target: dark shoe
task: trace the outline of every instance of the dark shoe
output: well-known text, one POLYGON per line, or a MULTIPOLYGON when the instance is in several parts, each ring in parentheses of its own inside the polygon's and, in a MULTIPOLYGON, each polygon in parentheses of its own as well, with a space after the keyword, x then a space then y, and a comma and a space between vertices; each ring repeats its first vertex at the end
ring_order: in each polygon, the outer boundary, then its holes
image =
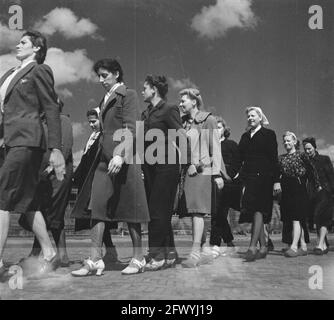
POLYGON ((284 247, 286 248, 282 248, 281 252, 284 254, 288 249, 289 251, 289 247, 284 247))
POLYGON ((299 255, 298 251, 294 251, 293 249, 289 248, 284 254, 285 257, 290 258, 298 257, 299 255))
POLYGON ((324 251, 323 249, 323 254, 328 254, 329 250, 328 246, 324 251))
POLYGON ((253 251, 249 249, 246 253, 245 258, 245 262, 252 262, 256 260, 257 253, 257 249, 256 252, 253 252, 253 251))
POLYGON ((61 268, 65 268, 70 267, 71 264, 70 261, 60 261, 60 266, 61 268))
POLYGON ((3 267, 0 267, 0 283, 2 283, 8 281, 10 277, 7 269, 5 266, 1 266, 3 267))
POLYGON ((299 256, 307 256, 308 254, 307 248, 306 250, 304 250, 301 248, 299 248, 298 251, 299 256))
POLYGON ((267 255, 267 251, 263 252, 259 251, 257 251, 256 255, 256 259, 265 259, 267 255))
POLYGON ((271 239, 269 237, 267 244, 268 251, 274 251, 274 245, 271 239))
POLYGON ((156 261, 156 260, 152 258, 149 263, 146 264, 144 270, 147 271, 156 271, 164 269, 165 261, 165 259, 159 260, 161 261, 156 261))
POLYGON ((316 255, 320 255, 318 256, 323 255, 323 253, 324 253, 322 249, 318 248, 314 248, 313 252, 315 256, 316 255))

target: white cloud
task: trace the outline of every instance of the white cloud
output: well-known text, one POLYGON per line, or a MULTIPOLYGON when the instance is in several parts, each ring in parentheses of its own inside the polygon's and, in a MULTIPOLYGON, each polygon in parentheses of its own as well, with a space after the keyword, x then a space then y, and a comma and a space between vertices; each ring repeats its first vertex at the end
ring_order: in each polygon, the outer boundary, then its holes
POLYGON ((34 29, 38 30, 42 33, 46 35, 52 35, 58 32, 68 39, 79 38, 85 36, 90 36, 96 39, 102 39, 102 37, 97 34, 98 27, 88 19, 84 18, 78 18, 70 9, 66 8, 55 8, 34 25, 34 29))
POLYGON ((58 95, 63 99, 69 98, 73 97, 73 93, 69 90, 67 88, 63 88, 59 89, 59 88, 56 90, 58 95))
POLYGON ((11 68, 16 66, 20 64, 16 58, 15 54, 5 54, 0 56, 0 77, 11 68))
POLYGON ((74 139, 80 136, 85 133, 86 129, 85 131, 85 124, 80 122, 72 122, 73 135, 74 139))
POLYGON ((0 53, 7 53, 13 51, 18 43, 23 33, 22 31, 9 29, 8 26, 4 25, 0 22, 0 40, 1 38, 0 45, 0 53))
POLYGON ((72 52, 65 52, 58 48, 50 48, 47 53, 47 55, 45 63, 49 65, 52 69, 54 74, 55 80, 55 84, 58 86, 70 83, 75 83, 81 80, 89 81, 93 79, 93 74, 92 69, 93 65, 93 61, 88 58, 86 51, 82 49, 78 49, 72 52))
POLYGON ((228 31, 233 28, 239 28, 243 29, 254 28, 257 23, 257 19, 251 8, 252 0, 217 0, 216 4, 202 8, 202 11, 193 18, 191 26, 194 30, 198 32, 201 37, 206 37, 210 39, 213 39, 225 36, 228 31))
MULTIPOLYGON (((47 54, 45 63, 50 66, 53 71, 55 80, 55 85, 58 87, 69 83, 73 84, 82 80, 89 81, 93 80, 94 74, 92 70, 93 65, 93 61, 88 58, 85 49, 78 49, 72 52, 65 52, 58 48, 49 48, 47 54)), ((12 67, 19 64, 15 57, 14 53, 10 54, 7 54, 0 56, 0 75, 4 74, 7 71, 12 67)), ((66 94, 70 94, 70 90, 64 93, 66 94)))
POLYGON ((171 85, 171 87, 175 90, 181 90, 185 88, 198 88, 189 78, 179 79, 175 79, 171 77, 169 77, 169 81, 171 85))

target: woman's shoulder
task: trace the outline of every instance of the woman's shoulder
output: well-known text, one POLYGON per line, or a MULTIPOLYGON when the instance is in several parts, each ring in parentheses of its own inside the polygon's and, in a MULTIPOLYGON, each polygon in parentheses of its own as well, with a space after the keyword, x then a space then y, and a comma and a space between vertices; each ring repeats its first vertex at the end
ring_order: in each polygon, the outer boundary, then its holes
POLYGON ((262 132, 268 135, 275 136, 276 136, 276 135, 275 131, 269 128, 263 127, 261 129, 262 132))

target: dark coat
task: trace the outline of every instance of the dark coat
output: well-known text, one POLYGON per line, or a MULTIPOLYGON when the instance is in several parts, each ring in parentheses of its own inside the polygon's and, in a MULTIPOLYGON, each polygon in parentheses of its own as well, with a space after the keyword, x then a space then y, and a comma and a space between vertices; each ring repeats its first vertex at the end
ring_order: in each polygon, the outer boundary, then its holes
POLYGON ((320 155, 317 151, 316 154, 313 158, 310 158, 311 163, 315 166, 320 182, 321 187, 331 194, 333 197, 334 195, 334 170, 333 165, 329 157, 325 155, 320 155))
MULTIPOLYGON (((46 150, 46 146, 53 148, 61 149, 61 133, 60 112, 54 88, 54 83, 53 74, 51 68, 44 64, 30 63, 17 73, 10 83, 7 90, 4 102, 4 114, 1 125, 1 135, 3 136, 5 145, 9 147, 21 146, 32 147, 39 147, 46 150), (44 111, 48 128, 48 143, 46 140, 40 116, 44 111)), ((0 87, 5 80, 15 69, 10 69, 0 80, 0 87)))
POLYGON ((268 223, 271 221, 273 201, 273 186, 274 182, 279 182, 279 176, 280 174, 278 160, 278 148, 275 131, 263 127, 251 137, 249 131, 243 134, 239 143, 240 158, 242 163, 241 174, 240 174, 244 189, 241 202, 241 213, 239 223, 249 222, 253 222, 253 217, 255 212, 261 212, 264 217, 264 223, 268 223))
POLYGON ((100 122, 102 126, 102 135, 99 148, 97 155, 85 181, 72 212, 72 216, 76 218, 86 218, 88 213, 87 211, 88 201, 91 196, 90 207, 92 209, 91 218, 108 222, 113 221, 136 222, 140 223, 149 221, 147 204, 140 166, 135 164, 130 164, 124 163, 121 170, 116 177, 109 176, 107 172, 108 163, 116 154, 127 158, 130 157, 130 151, 133 145, 127 144, 124 149, 118 147, 122 144, 114 139, 114 134, 118 130, 130 131, 136 137, 136 121, 138 113, 138 105, 136 92, 122 85, 115 90, 106 103, 104 107, 101 107, 100 118, 100 122))
MULTIPOLYGON (((48 229, 61 230, 64 228, 65 224, 64 218, 71 191, 73 168, 73 158, 72 154, 73 138, 72 125, 68 116, 61 114, 60 117, 61 121, 62 139, 62 143, 61 150, 64 156, 66 166, 65 167, 65 175, 63 180, 59 181, 56 177, 54 171, 49 174, 44 170, 47 168, 50 155, 50 150, 44 153, 40 171, 40 180, 37 188, 35 201, 38 201, 38 210, 42 212, 48 229)), ((19 224, 25 229, 31 232, 31 228, 26 219, 26 215, 20 215, 19 224)), ((43 125, 45 132, 47 138, 48 136, 48 132, 46 124, 43 121, 43 125)))
MULTIPOLYGON (((189 142, 187 142, 187 136, 185 131, 183 128, 180 113, 178 106, 168 104, 166 101, 162 100, 154 107, 150 104, 147 109, 143 112, 141 118, 144 122, 144 128, 145 134, 152 129, 157 129, 163 132, 165 138, 163 142, 165 146, 160 146, 165 148, 165 158, 161 159, 165 164, 169 163, 168 156, 174 151, 177 159, 178 152, 175 151, 177 150, 173 147, 173 143, 175 143, 179 146, 181 145, 180 140, 167 139, 169 130, 175 130, 180 133, 183 138, 185 143, 182 144, 181 152, 181 163, 185 164, 190 162, 191 151, 189 142)), ((145 141, 145 150, 154 142, 145 141)))
POLYGON ((221 152, 225 165, 227 174, 228 174, 231 179, 232 179, 236 176, 240 169, 241 165, 239 151, 238 144, 234 141, 226 138, 222 141, 221 142, 221 152))
POLYGON ((99 141, 101 136, 101 132, 100 134, 90 147, 82 156, 80 162, 75 171, 73 177, 73 182, 74 184, 78 189, 80 191, 88 174, 89 171, 93 164, 95 158, 98 151, 99 145, 99 141))

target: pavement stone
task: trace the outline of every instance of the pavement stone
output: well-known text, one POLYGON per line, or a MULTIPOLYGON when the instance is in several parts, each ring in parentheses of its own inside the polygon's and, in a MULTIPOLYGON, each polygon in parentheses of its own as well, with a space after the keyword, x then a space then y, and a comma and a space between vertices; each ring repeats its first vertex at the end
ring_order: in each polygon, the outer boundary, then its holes
MULTIPOLYGON (((69 268, 61 268, 42 279, 32 279, 23 278, 23 289, 11 289, 8 282, 0 283, 0 299, 5 300, 39 300, 43 299, 52 300, 77 300, 94 299, 131 300, 226 300, 234 299, 243 300, 268 300, 324 299, 329 300, 334 299, 334 253, 333 249, 326 255, 318 257, 312 254, 311 250, 315 244, 315 237, 313 233, 308 256, 290 259, 283 257, 280 251, 282 247, 279 234, 271 236, 276 249, 265 258, 252 263, 244 263, 242 257, 247 248, 249 236, 237 236, 234 243, 238 246, 237 253, 219 257, 211 264, 192 269, 185 269, 179 264, 176 268, 152 272, 148 272, 131 276, 123 276, 120 272, 130 260, 132 251, 130 239, 126 237, 114 237, 121 264, 108 266, 102 277, 93 276, 82 278, 75 278, 70 275, 70 271, 79 267, 81 260, 89 255, 89 239, 68 239, 68 250, 70 258, 73 263, 69 268), (319 266, 322 273, 322 289, 313 289, 308 285, 314 276, 309 268, 313 266, 319 266)), ((28 254, 32 243, 32 239, 10 238, 5 253, 5 261, 12 264, 28 254)), ((191 236, 177 236, 176 241, 180 257, 185 258, 189 252, 191 245, 191 236)), ((329 240, 332 248, 334 246, 334 235, 330 233, 329 240)), ((147 246, 147 240, 145 236, 143 245, 147 246)))

